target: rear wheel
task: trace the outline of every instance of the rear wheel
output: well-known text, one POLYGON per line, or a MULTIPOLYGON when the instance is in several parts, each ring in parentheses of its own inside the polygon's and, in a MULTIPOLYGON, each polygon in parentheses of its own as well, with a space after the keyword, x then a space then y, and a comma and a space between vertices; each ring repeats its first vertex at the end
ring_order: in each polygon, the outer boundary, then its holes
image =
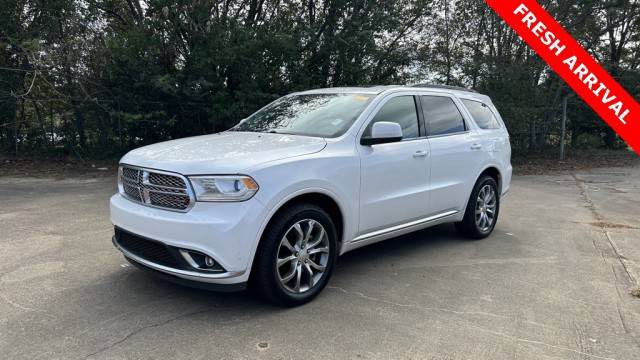
POLYGON ((295 306, 303 304, 313 299, 326 285, 333 271, 337 254, 337 235, 335 227, 331 219, 325 211, 315 205, 305 204, 299 204, 291 207, 280 213, 264 234, 256 257, 254 271, 254 284, 260 294, 269 300, 285 306, 295 306))
POLYGON ((466 208, 464 217, 462 221, 455 224, 458 231, 463 235, 470 238, 481 239, 486 237, 491 234, 496 224, 498 218, 500 202, 499 191, 498 185, 492 177, 486 176, 482 176, 477 182, 472 192, 466 208))

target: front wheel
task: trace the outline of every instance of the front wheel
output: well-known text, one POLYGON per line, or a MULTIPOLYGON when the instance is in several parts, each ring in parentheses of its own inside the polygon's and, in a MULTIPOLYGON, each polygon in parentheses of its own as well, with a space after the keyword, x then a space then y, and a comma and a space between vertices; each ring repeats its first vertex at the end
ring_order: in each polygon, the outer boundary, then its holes
POLYGON ((295 306, 303 304, 313 299, 326 285, 333 271, 337 255, 337 232, 331 219, 323 209, 310 204, 299 204, 286 209, 280 213, 264 234, 256 257, 253 276, 254 284, 258 291, 270 301, 287 306, 295 306))
POLYGON ((466 208, 464 217, 462 221, 455 224, 458 231, 464 236, 475 239, 481 239, 486 237, 491 234, 496 224, 498 218, 500 203, 500 197, 498 185, 492 177, 486 176, 482 176, 476 183, 472 192, 466 208))

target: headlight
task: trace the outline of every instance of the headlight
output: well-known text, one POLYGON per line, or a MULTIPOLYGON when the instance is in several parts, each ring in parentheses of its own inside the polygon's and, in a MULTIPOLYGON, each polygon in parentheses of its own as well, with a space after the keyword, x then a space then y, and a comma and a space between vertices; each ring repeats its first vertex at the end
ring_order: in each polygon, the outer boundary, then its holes
POLYGON ((258 185, 251 177, 245 176, 193 176, 188 178, 193 186, 195 196, 197 201, 207 201, 211 202, 220 201, 242 201, 250 199, 259 189, 258 185))

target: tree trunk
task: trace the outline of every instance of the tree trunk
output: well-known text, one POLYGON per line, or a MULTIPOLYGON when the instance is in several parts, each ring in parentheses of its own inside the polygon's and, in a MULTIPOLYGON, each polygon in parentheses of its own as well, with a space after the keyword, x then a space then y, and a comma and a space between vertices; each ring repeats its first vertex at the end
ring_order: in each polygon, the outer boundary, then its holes
POLYGON ((42 140, 41 144, 46 144, 48 141, 48 137, 46 131, 45 123, 44 119, 41 114, 41 110, 36 101, 32 100, 32 102, 36 116, 37 121, 39 126, 42 133, 42 140))
POLYGON ((7 143, 6 145, 7 153, 13 152, 15 141, 15 133, 10 125, 18 121, 17 103, 15 98, 11 97, 5 101, 5 106, 2 106, 2 115, 5 115, 1 117, 7 121, 1 121, 8 125, 3 127, 6 131, 6 135, 7 143))
POLYGON ((532 151, 536 150, 536 146, 537 142, 536 137, 536 129, 535 122, 534 120, 530 120, 529 125, 530 129, 529 134, 529 150, 532 151))
POLYGON ((71 101, 72 106, 74 115, 74 122, 76 129, 78 135, 79 145, 83 150, 86 149, 86 143, 85 120, 84 113, 80 110, 76 101, 71 101))

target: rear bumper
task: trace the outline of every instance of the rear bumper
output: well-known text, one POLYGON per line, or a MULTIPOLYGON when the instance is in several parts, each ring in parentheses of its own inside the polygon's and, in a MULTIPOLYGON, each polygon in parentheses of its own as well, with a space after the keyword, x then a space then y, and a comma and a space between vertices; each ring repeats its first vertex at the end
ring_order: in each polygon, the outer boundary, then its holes
POLYGON ((504 198, 508 193, 510 189, 512 177, 512 167, 510 163, 505 169, 503 172, 502 177, 502 190, 501 197, 504 198))

